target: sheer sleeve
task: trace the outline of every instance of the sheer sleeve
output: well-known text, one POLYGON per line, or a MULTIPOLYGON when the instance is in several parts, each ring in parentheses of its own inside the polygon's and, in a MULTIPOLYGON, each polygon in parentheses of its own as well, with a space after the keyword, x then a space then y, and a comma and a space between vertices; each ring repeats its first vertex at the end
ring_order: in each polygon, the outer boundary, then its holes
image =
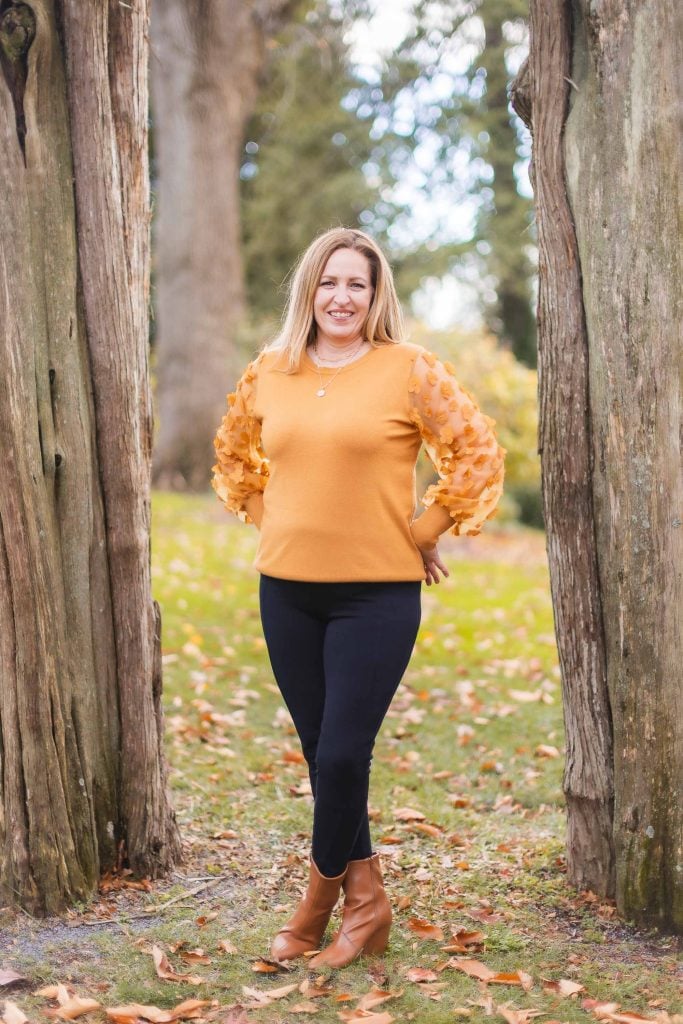
POLYGON ((217 463, 213 467, 212 487, 227 508, 245 522, 255 522, 259 527, 262 509, 262 497, 269 475, 268 462, 261 447, 261 426, 254 414, 254 403, 256 391, 257 360, 248 365, 237 385, 235 393, 228 395, 228 411, 223 418, 214 441, 217 463))
POLYGON ((480 411, 472 396, 456 382, 453 365, 440 362, 431 352, 425 351, 417 355, 408 387, 412 419, 419 431, 428 454, 439 476, 439 481, 430 486, 421 500, 428 510, 412 524, 413 537, 419 545, 433 545, 441 532, 448 529, 455 535, 478 535, 484 522, 494 514, 502 492, 505 450, 498 443, 493 429, 494 421, 480 411))

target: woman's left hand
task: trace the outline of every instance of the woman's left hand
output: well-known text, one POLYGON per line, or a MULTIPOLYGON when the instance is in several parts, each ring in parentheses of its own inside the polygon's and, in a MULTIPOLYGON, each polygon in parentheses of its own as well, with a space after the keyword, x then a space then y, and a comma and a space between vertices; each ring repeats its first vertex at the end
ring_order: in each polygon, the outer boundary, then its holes
POLYGON ((440 583, 439 572, 446 578, 449 576, 449 572, 441 559, 437 545, 430 547, 418 547, 422 556, 425 572, 425 580, 428 587, 433 583, 440 583))

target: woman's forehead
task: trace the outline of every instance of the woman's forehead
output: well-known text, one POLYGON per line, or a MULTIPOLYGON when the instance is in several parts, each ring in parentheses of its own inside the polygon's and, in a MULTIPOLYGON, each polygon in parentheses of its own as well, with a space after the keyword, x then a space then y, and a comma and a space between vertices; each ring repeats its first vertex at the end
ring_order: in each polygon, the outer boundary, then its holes
POLYGON ((331 254, 324 267, 323 274, 353 277, 357 276, 368 277, 370 272, 370 266, 367 257, 359 251, 341 247, 331 254))

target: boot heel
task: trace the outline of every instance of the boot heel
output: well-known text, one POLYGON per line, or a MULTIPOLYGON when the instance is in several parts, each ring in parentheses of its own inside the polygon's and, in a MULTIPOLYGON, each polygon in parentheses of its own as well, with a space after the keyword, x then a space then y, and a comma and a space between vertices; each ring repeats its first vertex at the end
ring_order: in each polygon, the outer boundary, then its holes
POLYGON ((391 926, 391 921, 389 923, 380 927, 367 941, 364 945, 362 951, 362 955, 379 955, 385 952, 388 944, 388 940, 391 926))

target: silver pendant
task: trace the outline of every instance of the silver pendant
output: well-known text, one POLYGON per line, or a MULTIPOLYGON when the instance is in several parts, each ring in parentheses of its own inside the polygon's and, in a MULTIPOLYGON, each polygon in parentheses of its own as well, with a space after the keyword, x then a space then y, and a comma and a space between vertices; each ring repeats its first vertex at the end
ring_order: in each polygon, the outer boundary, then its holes
POLYGON ((320 389, 316 391, 316 396, 319 397, 324 397, 326 393, 324 388, 320 388, 320 389))

